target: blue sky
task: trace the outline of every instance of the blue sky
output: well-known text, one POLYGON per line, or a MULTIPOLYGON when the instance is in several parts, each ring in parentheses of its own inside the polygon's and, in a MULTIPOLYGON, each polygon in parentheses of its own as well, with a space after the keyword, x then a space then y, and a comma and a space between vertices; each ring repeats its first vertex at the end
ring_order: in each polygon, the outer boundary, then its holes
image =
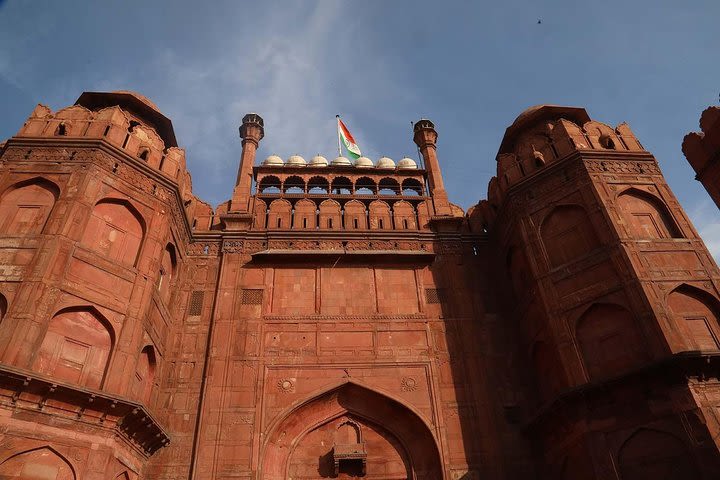
POLYGON ((322 154, 330 158, 336 153, 335 113, 340 114, 369 158, 416 156, 409 123, 423 117, 433 119, 440 135, 438 153, 450 199, 465 209, 486 196, 486 184, 495 171, 495 156, 505 129, 524 108, 542 103, 584 106, 594 119, 614 125, 626 120, 646 148, 656 156, 670 185, 717 258, 720 254, 720 216, 679 150, 685 133, 698 129, 699 114, 720 96, 720 64, 718 60, 720 1, 526 1, 485 2, 373 1, 153 2, 131 1, 80 2, 0 1, 0 138, 12 137, 38 102, 56 109, 72 104, 83 91, 135 90, 151 98, 173 122, 180 145, 185 148, 196 194, 215 205, 230 196, 241 148, 237 130, 242 115, 253 110, 265 118, 266 133, 258 157, 322 154))

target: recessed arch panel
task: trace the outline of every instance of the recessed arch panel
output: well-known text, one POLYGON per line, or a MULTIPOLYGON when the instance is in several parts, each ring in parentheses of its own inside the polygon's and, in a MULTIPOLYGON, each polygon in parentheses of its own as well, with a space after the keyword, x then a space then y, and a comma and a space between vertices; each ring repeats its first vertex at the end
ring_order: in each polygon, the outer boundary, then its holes
POLYGON ((684 334, 686 345, 689 350, 718 350, 718 340, 720 332, 719 324, 720 312, 717 301, 713 296, 706 292, 690 285, 681 285, 668 295, 667 304, 678 326, 684 334))
POLYGON ((76 476, 73 468, 69 462, 55 450, 49 447, 42 447, 17 454, 4 461, 0 466, 0 479, 7 480, 76 480, 76 476))
POLYGON ((79 307, 61 310, 50 320, 44 337, 33 362, 33 370, 58 380, 94 388, 100 388, 108 365, 114 341, 114 336, 109 322, 93 308, 79 307))
POLYGON ((15 184, 6 191, 0 199, 0 235, 27 235, 38 234, 42 232, 56 200, 59 195, 59 188, 53 183, 42 178, 36 178, 15 184))
POLYGON ((553 268, 579 259, 598 247, 600 243, 584 208, 578 205, 562 205, 554 208, 545 218, 540 227, 541 236, 550 266, 553 268))
POLYGON ((678 238, 682 237, 665 204, 657 197, 647 192, 632 188, 621 193, 618 197, 618 207, 632 237, 640 239, 678 238))
POLYGON ((621 447, 618 454, 618 463, 622 480, 646 480, 650 479, 681 480, 700 478, 699 472, 694 460, 684 443, 677 437, 669 433, 656 430, 643 428, 632 434, 621 447))
POLYGON ((116 199, 103 199, 95 205, 80 243, 90 249, 111 259, 127 266, 132 266, 136 264, 145 231, 145 222, 137 210, 128 201, 116 199))

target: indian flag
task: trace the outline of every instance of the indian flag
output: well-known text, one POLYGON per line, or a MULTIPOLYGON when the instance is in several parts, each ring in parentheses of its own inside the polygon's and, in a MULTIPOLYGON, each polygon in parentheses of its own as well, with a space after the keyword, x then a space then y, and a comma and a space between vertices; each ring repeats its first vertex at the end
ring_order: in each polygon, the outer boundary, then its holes
POLYGON ((337 115, 338 129, 338 133, 339 141, 344 145, 348 152, 348 155, 354 159, 361 157, 361 152, 354 138, 340 118, 337 115))

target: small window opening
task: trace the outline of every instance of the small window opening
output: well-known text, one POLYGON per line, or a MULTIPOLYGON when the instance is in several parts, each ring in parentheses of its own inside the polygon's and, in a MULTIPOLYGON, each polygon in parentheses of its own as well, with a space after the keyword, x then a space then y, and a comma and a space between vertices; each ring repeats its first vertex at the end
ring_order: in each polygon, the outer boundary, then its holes
POLYGON ((110 129, 110 125, 107 125, 104 131, 103 136, 104 137, 106 137, 108 134, 110 129))
POLYGON ((600 140, 601 146, 606 149, 608 149, 615 150, 616 148, 615 144, 611 137, 607 135, 602 135, 599 140, 600 140))
POLYGON ((115 163, 112 170, 113 173, 116 173, 118 169, 118 165, 119 164, 115 163))
POLYGON ((379 228, 382 229, 384 228, 383 223, 383 219, 381 218, 377 221, 379 221, 379 228))
POLYGON ((407 219, 403 219, 403 229, 408 229, 408 223, 407 219))
POLYGON ((56 135, 61 136, 66 136, 67 134, 67 129, 65 124, 64 123, 60 123, 58 126, 56 133, 56 135))
POLYGON ((207 255, 208 253, 209 255, 209 246, 207 245, 205 245, 203 249, 203 254, 207 255))
POLYGON ((129 122, 129 126, 127 130, 128 132, 132 132, 132 131, 135 127, 140 125, 140 123, 136 121, 132 120, 129 122))
POLYGON ((196 228, 197 224, 197 218, 194 218, 192 224, 192 229, 194 230, 196 228))
POLYGON ((277 219, 277 228, 281 228, 281 220, 282 220, 279 216, 277 219))
POLYGON ((333 220, 334 219, 330 218, 328 220, 328 228, 333 228, 333 220))
POLYGON ((353 220, 354 224, 354 228, 357 229, 358 229, 358 219, 355 219, 353 220))
POLYGON ((145 149, 143 150, 142 150, 138 157, 142 160, 147 161, 149 150, 145 149))
POLYGON ((307 228, 307 218, 303 218, 303 227, 304 229, 307 228))

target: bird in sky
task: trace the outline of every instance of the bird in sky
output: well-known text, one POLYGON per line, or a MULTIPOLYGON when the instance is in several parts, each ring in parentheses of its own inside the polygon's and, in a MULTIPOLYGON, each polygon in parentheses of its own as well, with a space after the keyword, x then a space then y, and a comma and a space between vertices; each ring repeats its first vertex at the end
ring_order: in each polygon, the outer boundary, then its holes
POLYGON ((541 24, 542 22, 542 20, 540 19, 538 19, 537 24, 541 24))

